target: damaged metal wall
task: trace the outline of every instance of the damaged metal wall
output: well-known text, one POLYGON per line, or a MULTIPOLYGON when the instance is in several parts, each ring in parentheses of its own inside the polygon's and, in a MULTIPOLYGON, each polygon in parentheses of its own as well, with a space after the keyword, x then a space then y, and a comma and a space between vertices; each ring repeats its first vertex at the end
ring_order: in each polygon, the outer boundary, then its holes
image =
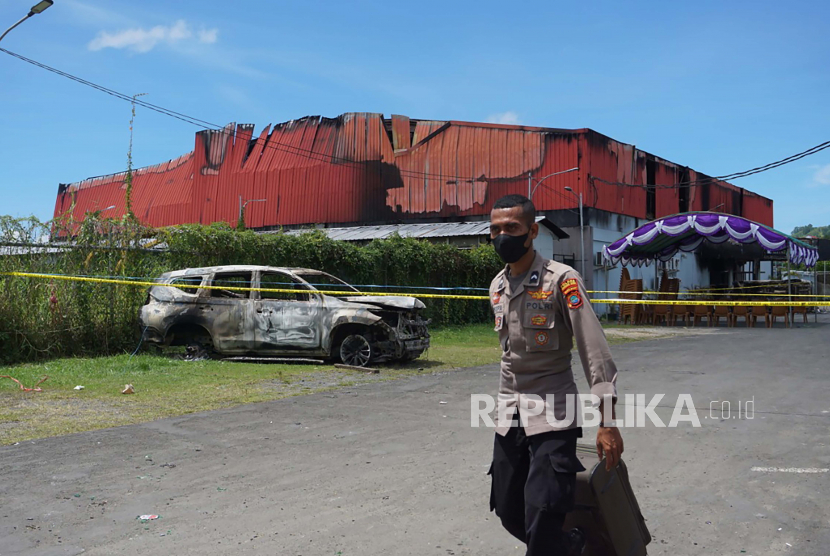
MULTIPOLYGON (((630 187, 616 183, 669 185, 698 178, 702 175, 586 129, 568 130, 450 121, 411 120, 399 114, 385 120, 380 113, 347 113, 336 118, 308 117, 265 128, 255 138, 253 125, 230 125, 222 130, 197 132, 194 151, 175 160, 133 172, 133 210, 144 223, 161 226, 190 222, 237 222, 239 199, 266 199, 246 206, 246 225, 257 228, 305 224, 382 222, 443 217, 487 216, 495 200, 508 193, 527 193, 528 172, 536 178, 578 166, 580 171, 549 178, 535 191, 534 200, 540 210, 576 209, 576 198, 563 190, 567 186, 583 194, 585 206, 645 219, 650 209, 658 217, 686 210, 702 210, 724 204, 718 209, 772 225, 772 201, 722 182, 680 189, 630 187)), ((56 216, 71 210, 78 219, 86 212, 116 205, 106 216, 118 217, 124 213, 124 173, 81 181, 59 189, 55 210, 56 216)))
POLYGON ((632 216, 648 220, 681 212, 712 210, 742 216, 767 225, 773 226, 773 200, 723 181, 713 180, 707 175, 658 157, 629 145, 616 141, 591 130, 583 130, 588 154, 587 168, 589 175, 584 177, 593 185, 586 199, 586 205, 611 212, 632 216), (644 187, 627 187, 619 183, 636 184, 644 187), (649 189, 653 198, 649 203, 649 189), (651 205, 653 212, 648 211, 651 205))
MULTIPOLYGON (((191 209, 194 182, 192 174, 192 167, 193 152, 157 165, 133 170, 133 211, 141 221, 158 225, 166 225, 187 222, 194 222, 194 214, 191 209)), ((102 210, 114 205, 114 209, 106 211, 102 216, 119 218, 126 212, 125 199, 125 184, 126 172, 82 180, 72 184, 60 184, 55 209, 55 217, 72 213, 77 220, 81 220, 86 212, 102 210)))

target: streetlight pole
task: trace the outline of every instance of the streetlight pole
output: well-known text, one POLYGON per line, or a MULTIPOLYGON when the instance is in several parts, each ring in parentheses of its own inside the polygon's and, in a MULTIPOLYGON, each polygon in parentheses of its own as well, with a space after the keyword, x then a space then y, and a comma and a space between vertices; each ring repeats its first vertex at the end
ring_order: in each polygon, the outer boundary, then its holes
POLYGON ((583 197, 581 192, 577 195, 572 189, 572 188, 568 186, 563 189, 578 197, 579 215, 580 239, 580 272, 585 280, 585 264, 584 241, 583 207, 583 197))
MULTIPOLYGON (((550 177, 572 172, 580 170, 578 166, 570 169, 549 174, 540 179, 536 180, 532 177, 532 173, 528 171, 528 199, 532 200, 533 193, 546 179, 550 177), (536 181, 536 185, 534 187, 532 181, 536 181)), ((585 265, 584 254, 583 217, 582 202, 582 193, 578 194, 579 204, 580 234, 581 272, 584 278, 585 265)), ((565 190, 570 192, 576 196, 576 195, 570 187, 565 187, 565 190)))
POLYGON ((33 16, 41 13, 53 5, 53 0, 42 0, 32 7, 28 14, 10 27, 0 36, 0 41, 12 30, 25 21, 29 18, 33 16))
POLYGON ((570 169, 549 174, 540 179, 536 180, 532 177, 532 173, 528 171, 528 199, 532 200, 532 196, 535 191, 547 178, 558 175, 573 172, 579 170, 578 166, 570 169), (531 185, 533 181, 537 181, 535 187, 531 185))

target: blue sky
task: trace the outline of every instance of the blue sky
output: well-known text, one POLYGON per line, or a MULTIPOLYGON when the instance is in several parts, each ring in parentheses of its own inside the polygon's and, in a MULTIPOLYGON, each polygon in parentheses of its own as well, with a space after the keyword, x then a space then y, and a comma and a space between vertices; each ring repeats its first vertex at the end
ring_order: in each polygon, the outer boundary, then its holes
MULTIPOLYGON (((255 123, 257 132, 265 125, 308 115, 334 116, 347 111, 398 113, 418 118, 488 121, 568 128, 588 127, 673 161, 716 176, 747 169, 788 156, 830 139, 830 4, 822 2, 491 2, 487 1, 351 2, 284 2, 56 0, 53 7, 14 30, 0 44, 4 48, 128 94, 149 93, 145 100, 216 123, 255 123)), ((125 169, 129 137, 130 105, 0 53, 0 214, 51 218, 58 184, 125 169)), ((775 200, 775 227, 788 232, 800 224, 830 225, 830 149, 782 168, 733 182, 775 200)), ((196 127, 140 108, 135 122, 134 166, 150 165, 191 151, 196 127)), ((0 6, 0 32, 25 14, 35 0, 5 0, 0 6)))

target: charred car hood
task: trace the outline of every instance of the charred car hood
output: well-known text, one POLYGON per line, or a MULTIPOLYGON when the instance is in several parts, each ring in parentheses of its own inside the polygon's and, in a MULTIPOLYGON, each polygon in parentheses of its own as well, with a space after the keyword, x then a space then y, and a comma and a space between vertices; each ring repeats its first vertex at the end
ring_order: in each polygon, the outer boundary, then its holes
POLYGON ((419 300, 413 297, 403 296, 360 296, 340 297, 341 300, 352 303, 370 305, 387 308, 408 310, 419 309, 424 309, 425 305, 419 300))

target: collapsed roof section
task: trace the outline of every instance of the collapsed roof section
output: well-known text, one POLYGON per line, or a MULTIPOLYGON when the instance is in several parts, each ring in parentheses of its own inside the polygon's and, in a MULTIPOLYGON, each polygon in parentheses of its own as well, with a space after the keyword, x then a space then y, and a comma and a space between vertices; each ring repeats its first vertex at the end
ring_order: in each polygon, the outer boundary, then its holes
MULTIPOLYGON (((316 224, 354 224, 449 220, 460 217, 487 217, 494 201, 507 193, 528 193, 528 177, 539 178, 577 166, 580 170, 548 178, 536 189, 532 199, 541 212, 576 208, 576 198, 564 191, 565 186, 582 195, 586 207, 647 219, 675 213, 721 206, 723 211, 772 225, 772 201, 728 183, 710 180, 703 175, 587 129, 572 130, 453 121, 415 120, 405 116, 368 113, 347 113, 335 118, 312 116, 266 127, 255 137, 253 125, 229 125, 222 129, 197 132, 194 150, 174 160, 133 171, 132 211, 143 222, 154 227, 186 223, 237 222, 241 200, 263 199, 246 207, 245 224, 254 228, 316 224)), ((60 186, 54 215, 70 212, 79 220, 85 213, 114 205, 108 216, 118 217, 125 212, 124 172, 60 186)))

